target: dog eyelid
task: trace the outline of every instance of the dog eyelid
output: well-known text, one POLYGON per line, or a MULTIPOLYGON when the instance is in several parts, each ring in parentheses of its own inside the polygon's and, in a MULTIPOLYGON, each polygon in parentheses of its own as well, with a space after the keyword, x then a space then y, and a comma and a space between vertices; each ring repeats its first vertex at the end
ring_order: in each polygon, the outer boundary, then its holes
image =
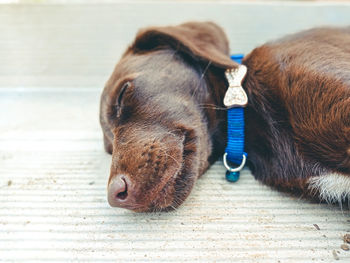
POLYGON ((118 96, 117 104, 119 107, 122 101, 122 98, 126 90, 130 85, 130 81, 128 81, 124 83, 118 96))

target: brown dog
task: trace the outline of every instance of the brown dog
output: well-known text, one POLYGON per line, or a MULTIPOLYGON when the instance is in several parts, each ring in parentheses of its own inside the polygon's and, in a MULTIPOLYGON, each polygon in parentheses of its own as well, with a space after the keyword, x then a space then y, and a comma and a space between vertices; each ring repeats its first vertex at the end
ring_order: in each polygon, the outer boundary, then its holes
MULTIPOLYGON (((224 74, 226 69, 237 68, 237 64, 230 60, 227 38, 222 30, 214 23, 187 23, 178 26, 148 28, 140 31, 117 65, 104 90, 101 98, 100 119, 104 135, 105 150, 113 154, 108 191, 108 200, 111 205, 141 211, 169 210, 180 205, 189 194, 196 180, 224 151, 226 140, 226 112, 222 101, 228 85, 224 74)), ((254 50, 242 61, 249 69, 243 85, 250 101, 245 110, 246 122, 246 144, 245 149, 248 154, 248 164, 256 178, 269 185, 286 190, 299 191, 306 195, 315 195, 330 202, 342 200, 350 196, 350 29, 325 28, 305 31, 262 46, 254 50)))

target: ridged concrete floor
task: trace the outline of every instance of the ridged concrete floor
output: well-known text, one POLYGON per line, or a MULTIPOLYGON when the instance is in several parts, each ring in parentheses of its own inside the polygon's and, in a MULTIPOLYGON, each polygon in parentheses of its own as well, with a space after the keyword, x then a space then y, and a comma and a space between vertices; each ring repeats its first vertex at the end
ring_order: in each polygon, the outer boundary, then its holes
POLYGON ((0 129, 0 262, 98 262, 102 261, 121 262, 195 262, 288 262, 333 261, 335 256, 344 262, 350 261, 350 251, 344 251, 340 247, 343 243, 342 236, 350 231, 350 213, 337 207, 308 202, 275 191, 256 182, 248 170, 243 171, 239 183, 231 184, 224 180, 224 167, 219 161, 201 178, 187 201, 177 211, 157 214, 138 214, 122 209, 110 208, 106 200, 106 187, 110 158, 103 150, 97 117, 98 100, 100 89, 35 89, 0 89, 0 110, 1 114, 0 129))
POLYGON ((350 213, 335 206, 313 203, 277 192, 256 182, 248 170, 243 171, 239 183, 229 184, 224 179, 224 169, 221 162, 216 163, 197 183, 190 197, 177 211, 157 214, 137 214, 126 210, 109 208, 106 199, 106 186, 109 170, 110 156, 104 153, 98 119, 98 102, 102 86, 119 56, 138 28, 150 24, 166 24, 192 20, 214 20, 221 24, 229 35, 233 52, 245 52, 268 39, 311 26, 324 24, 341 25, 350 24, 350 4, 273 3, 261 4, 221 2, 191 3, 156 2, 129 5, 124 1, 115 2, 106 4, 42 5, 0 5, 0 242, 0 262, 294 262, 350 262, 350 251, 341 250, 342 237, 350 231, 350 213))

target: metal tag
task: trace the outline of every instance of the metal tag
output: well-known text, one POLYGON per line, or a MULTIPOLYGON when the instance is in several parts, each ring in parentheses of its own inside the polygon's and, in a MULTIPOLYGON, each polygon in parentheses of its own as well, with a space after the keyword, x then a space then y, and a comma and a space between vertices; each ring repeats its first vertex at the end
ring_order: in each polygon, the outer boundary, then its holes
POLYGON ((225 73, 227 79, 229 84, 229 86, 226 92, 224 99, 224 104, 227 108, 238 107, 245 107, 248 103, 248 98, 246 94, 246 93, 242 87, 242 82, 244 79, 246 75, 247 71, 247 67, 243 65, 238 65, 240 66, 236 69, 227 69, 225 73))

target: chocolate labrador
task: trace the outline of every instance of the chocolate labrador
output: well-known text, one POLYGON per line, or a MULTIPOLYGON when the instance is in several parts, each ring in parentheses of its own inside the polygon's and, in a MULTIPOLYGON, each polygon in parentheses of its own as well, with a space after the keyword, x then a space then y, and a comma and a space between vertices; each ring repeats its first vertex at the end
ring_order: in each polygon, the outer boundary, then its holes
MULTIPOLYGON (((189 194, 195 182, 224 151, 226 140, 226 111, 222 101, 229 84, 224 74, 227 69, 235 69, 239 66, 229 58, 228 40, 220 27, 210 22, 191 22, 176 26, 152 27, 139 31, 134 41, 126 50, 107 83, 101 97, 100 120, 104 135, 105 150, 113 155, 108 187, 108 200, 111 206, 123 207, 136 211, 151 211, 170 210, 180 205, 189 194)), ((297 192, 331 202, 345 200, 350 194, 350 28, 318 28, 298 33, 258 47, 245 57, 243 64, 249 69, 242 85, 250 101, 245 109, 246 125, 246 141, 245 150, 248 154, 248 164, 255 178, 271 186, 288 191, 297 192)))

